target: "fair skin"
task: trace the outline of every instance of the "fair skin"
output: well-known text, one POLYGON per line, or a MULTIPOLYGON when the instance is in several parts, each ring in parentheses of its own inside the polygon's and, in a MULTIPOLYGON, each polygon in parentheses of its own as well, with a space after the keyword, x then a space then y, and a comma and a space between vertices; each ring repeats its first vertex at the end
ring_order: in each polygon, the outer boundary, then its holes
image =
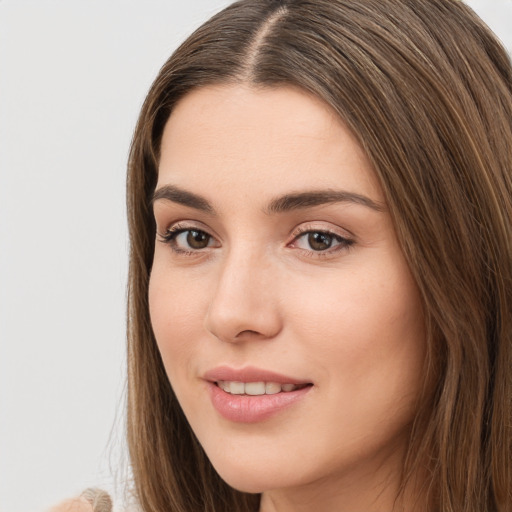
POLYGON ((381 512, 392 511, 411 424, 417 407, 425 350, 423 315, 418 292, 399 246, 383 195, 369 161, 354 137, 324 103, 292 87, 259 89, 238 85, 198 88, 180 101, 165 126, 154 209, 158 235, 148 292, 152 325, 170 382, 191 426, 217 471, 233 488, 262 495, 261 512, 316 511, 381 512), (295 386, 287 397, 296 397, 282 408, 276 395, 268 402, 261 396, 247 396, 247 388, 223 391, 221 380, 261 381, 264 372, 274 372, 295 386), (219 367, 228 368, 228 376, 215 380, 219 367), (245 370, 249 367, 258 369, 251 378, 245 370))
POLYGON ((81 497, 77 497, 75 498, 66 500, 51 508, 46 510, 45 512, 95 512, 92 506, 85 498, 81 497))

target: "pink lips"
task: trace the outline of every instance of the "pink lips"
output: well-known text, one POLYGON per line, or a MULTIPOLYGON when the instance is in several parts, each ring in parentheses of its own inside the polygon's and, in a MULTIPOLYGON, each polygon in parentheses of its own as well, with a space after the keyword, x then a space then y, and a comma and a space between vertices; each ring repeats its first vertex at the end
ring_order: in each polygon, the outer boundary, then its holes
POLYGON ((239 370, 223 366, 206 372, 203 378, 207 381, 208 389, 213 406, 221 416, 230 421, 242 423, 256 423, 267 419, 294 404, 305 396, 312 387, 309 381, 286 376, 281 374, 252 367, 247 367, 239 370), (227 393, 217 386, 217 381, 244 382, 271 382, 283 384, 307 385, 293 391, 264 395, 238 395, 227 393))

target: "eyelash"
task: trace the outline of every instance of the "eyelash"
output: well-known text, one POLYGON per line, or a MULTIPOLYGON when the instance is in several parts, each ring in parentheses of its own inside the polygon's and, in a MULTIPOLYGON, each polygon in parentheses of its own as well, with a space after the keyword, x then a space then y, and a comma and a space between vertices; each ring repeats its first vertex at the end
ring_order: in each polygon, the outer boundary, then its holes
POLYGON ((330 247, 325 250, 318 250, 299 248, 297 249, 300 250, 307 256, 315 258, 329 258, 341 251, 347 251, 355 242, 354 240, 341 235, 331 230, 325 229, 319 229, 318 227, 308 226, 304 226, 293 233, 293 239, 292 244, 297 243, 301 238, 311 234, 318 234, 327 235, 332 241, 332 243, 338 243, 334 247, 330 247))
POLYGON ((178 224, 166 230, 165 234, 159 234, 160 241, 165 244, 169 245, 172 251, 180 255, 187 256, 193 256, 203 251, 201 249, 189 250, 180 249, 176 244, 176 239, 180 234, 185 233, 190 231, 194 231, 199 233, 203 233, 209 237, 212 238, 206 231, 193 226, 186 226, 178 224))
MULTIPOLYGON (((321 234, 326 235, 339 244, 324 250, 318 250, 297 248, 308 256, 316 258, 326 258, 342 250, 348 250, 355 242, 354 240, 340 235, 330 230, 324 230, 312 227, 306 227, 293 233, 293 244, 303 237, 310 234, 321 234)), ((161 242, 170 246, 171 250, 177 254, 184 256, 195 256, 202 252, 207 248, 186 250, 179 248, 176 244, 176 238, 181 234, 192 231, 206 235, 210 239, 214 238, 206 231, 193 226, 188 226, 177 224, 170 228, 163 234, 158 234, 161 242)))

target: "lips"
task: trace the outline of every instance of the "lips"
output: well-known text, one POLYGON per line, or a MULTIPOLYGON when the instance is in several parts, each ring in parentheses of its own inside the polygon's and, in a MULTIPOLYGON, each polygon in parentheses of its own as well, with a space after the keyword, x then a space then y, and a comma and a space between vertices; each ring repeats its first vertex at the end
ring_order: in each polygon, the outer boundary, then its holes
POLYGON ((266 420, 294 404, 306 395, 313 386, 309 381, 279 374, 274 372, 251 367, 236 369, 224 366, 206 372, 203 378, 207 381, 209 391, 213 406, 221 416, 230 421, 245 423, 253 423, 266 420))
POLYGON ((288 376, 271 371, 249 366, 241 369, 236 369, 225 366, 221 366, 204 373, 204 379, 211 382, 227 381, 230 382, 273 382, 281 384, 293 384, 297 385, 310 384, 311 382, 307 380, 294 377, 288 376))

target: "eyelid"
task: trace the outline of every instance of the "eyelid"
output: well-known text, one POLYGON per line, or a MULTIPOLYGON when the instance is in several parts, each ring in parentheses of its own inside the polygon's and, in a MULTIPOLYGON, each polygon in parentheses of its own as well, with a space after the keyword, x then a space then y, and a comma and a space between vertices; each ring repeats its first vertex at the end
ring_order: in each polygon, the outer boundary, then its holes
POLYGON ((300 224, 293 229, 291 233, 292 241, 297 237, 305 233, 312 232, 323 232, 331 234, 348 240, 355 241, 355 235, 349 231, 329 223, 328 224, 319 222, 312 221, 300 224))
POLYGON ((212 233, 212 229, 208 226, 202 222, 197 220, 179 219, 175 219, 171 220, 166 220, 159 223, 157 221, 157 229, 159 224, 161 224, 163 228, 161 231, 166 232, 170 230, 185 229, 198 230, 206 232, 217 238, 217 236, 212 233))
POLYGON ((202 221, 183 219, 185 220, 175 220, 163 222, 161 224, 162 228, 159 228, 158 222, 156 228, 157 233, 161 236, 166 234, 171 231, 173 232, 181 230, 185 231, 190 230, 200 231, 204 232, 219 242, 220 238, 214 230, 209 226, 201 222, 202 221))

